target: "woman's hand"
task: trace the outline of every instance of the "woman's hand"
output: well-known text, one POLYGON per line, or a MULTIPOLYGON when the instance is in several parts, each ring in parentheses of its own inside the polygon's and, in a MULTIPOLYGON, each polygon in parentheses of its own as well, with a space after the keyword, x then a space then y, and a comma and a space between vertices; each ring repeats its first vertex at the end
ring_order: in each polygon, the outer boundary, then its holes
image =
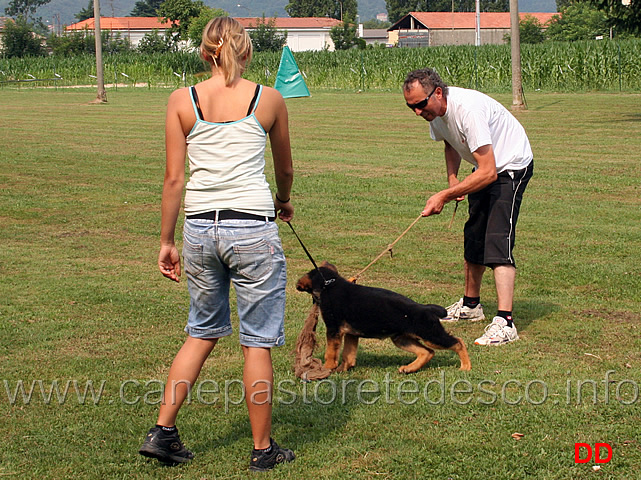
POLYGON ((161 245, 161 247, 158 259, 158 265, 161 272, 164 276, 176 282, 179 282, 181 273, 180 255, 174 243, 170 245, 161 245))
POLYGON ((290 201, 282 202, 277 197, 274 201, 274 207, 280 220, 285 221, 283 222, 288 222, 292 220, 294 215, 294 208, 290 201))

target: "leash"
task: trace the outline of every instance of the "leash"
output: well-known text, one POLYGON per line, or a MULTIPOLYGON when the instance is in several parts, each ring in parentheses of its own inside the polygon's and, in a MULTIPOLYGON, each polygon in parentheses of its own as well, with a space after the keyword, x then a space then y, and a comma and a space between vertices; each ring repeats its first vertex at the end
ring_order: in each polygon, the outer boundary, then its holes
POLYGON ((390 244, 369 264, 362 270, 357 274, 349 279, 351 282, 356 283, 356 280, 369 268, 375 263, 384 255, 389 251, 391 257, 392 253, 392 248, 413 226, 423 217, 421 213, 406 229, 395 241, 390 244))
POLYGON ((457 209, 460 202, 461 201, 457 200, 455 206, 450 222, 448 226, 448 229, 452 229, 451 228, 453 224, 457 209))
POLYGON ((311 262, 315 269, 319 274, 324 283, 325 288, 336 280, 334 279, 326 280, 322 273, 319 269, 316 263, 311 255, 292 225, 288 220, 287 223, 298 240, 301 246, 311 262))

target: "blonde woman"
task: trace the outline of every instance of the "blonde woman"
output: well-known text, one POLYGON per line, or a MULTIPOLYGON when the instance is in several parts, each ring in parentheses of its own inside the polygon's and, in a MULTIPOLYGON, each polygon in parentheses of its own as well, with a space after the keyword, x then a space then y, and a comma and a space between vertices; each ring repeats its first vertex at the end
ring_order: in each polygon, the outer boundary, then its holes
POLYGON ((245 80, 241 76, 252 55, 251 39, 241 25, 231 17, 214 18, 205 28, 200 48, 201 56, 211 65, 212 77, 193 87, 176 90, 169 98, 166 119, 166 168, 162 198, 161 243, 158 266, 164 276, 178 283, 181 274, 180 255, 173 240, 185 182, 185 156, 188 157, 190 173, 184 201, 183 255, 190 296, 190 309, 186 329, 187 339, 175 358, 170 369, 156 426, 150 430, 138 453, 168 464, 189 462, 194 456, 180 441, 175 423, 180 407, 197 378, 204 363, 220 338, 231 334, 229 295, 230 282, 236 290, 240 341, 245 362, 243 380, 254 445, 249 468, 253 470, 269 470, 279 463, 292 461, 295 457, 291 450, 279 447, 271 438, 273 376, 271 348, 283 345, 286 273, 285 259, 275 220, 276 213, 282 221, 290 221, 295 213, 290 198, 293 175, 286 104, 276 90, 245 80), (276 190, 273 198, 264 174, 266 138, 269 134, 274 166, 276 190))

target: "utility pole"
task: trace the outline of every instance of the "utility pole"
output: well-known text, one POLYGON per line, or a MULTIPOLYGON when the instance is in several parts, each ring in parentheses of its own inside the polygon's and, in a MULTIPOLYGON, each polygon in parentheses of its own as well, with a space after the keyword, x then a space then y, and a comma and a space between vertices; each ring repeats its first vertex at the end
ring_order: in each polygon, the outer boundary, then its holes
POLYGON ((511 40, 511 55, 512 77, 512 110, 521 110, 526 108, 523 101, 522 75, 521 70, 520 37, 518 0, 510 0, 511 40))
POLYGON ((478 47, 481 45, 480 24, 480 0, 476 0, 475 5, 475 46, 478 47))
POLYGON ((91 103, 107 103, 107 98, 104 83, 103 58, 102 57, 102 42, 100 22, 100 7, 99 0, 94 0, 94 14, 95 36, 96 64, 97 90, 97 98, 91 103))

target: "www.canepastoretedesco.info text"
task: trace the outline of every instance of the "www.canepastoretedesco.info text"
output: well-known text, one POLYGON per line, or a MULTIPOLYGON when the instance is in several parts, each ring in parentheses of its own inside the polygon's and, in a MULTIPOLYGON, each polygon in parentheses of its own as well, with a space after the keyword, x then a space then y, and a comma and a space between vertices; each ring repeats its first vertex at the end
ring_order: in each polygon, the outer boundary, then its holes
MULTIPOLYGON (((399 377, 387 373, 383 380, 363 379, 339 379, 329 378, 313 382, 303 382, 297 379, 283 379, 272 385, 266 381, 256 381, 253 396, 281 405, 310 404, 328 405, 353 403, 371 405, 383 402, 387 404, 466 405, 472 403, 491 405, 502 403, 509 405, 540 405, 551 402, 558 405, 601 404, 617 403, 623 405, 633 405, 639 401, 639 381, 631 379, 613 379, 617 371, 609 370, 600 378, 567 378, 564 384, 558 381, 554 383, 554 391, 545 380, 535 379, 526 381, 514 379, 499 381, 487 379, 473 381, 459 378, 448 379, 445 371, 441 371, 437 378, 422 380, 399 377)), ((145 404, 154 405, 163 403, 165 383, 158 379, 147 380, 131 379, 122 380, 115 387, 106 380, 53 379, 6 380, 2 383, 10 405, 51 404, 83 404, 120 403, 126 405, 145 404)), ((223 404, 227 410, 248 400, 242 379, 201 379, 192 386, 181 382, 171 386, 165 401, 172 402, 176 397, 177 388, 187 388, 186 403, 223 404)))

